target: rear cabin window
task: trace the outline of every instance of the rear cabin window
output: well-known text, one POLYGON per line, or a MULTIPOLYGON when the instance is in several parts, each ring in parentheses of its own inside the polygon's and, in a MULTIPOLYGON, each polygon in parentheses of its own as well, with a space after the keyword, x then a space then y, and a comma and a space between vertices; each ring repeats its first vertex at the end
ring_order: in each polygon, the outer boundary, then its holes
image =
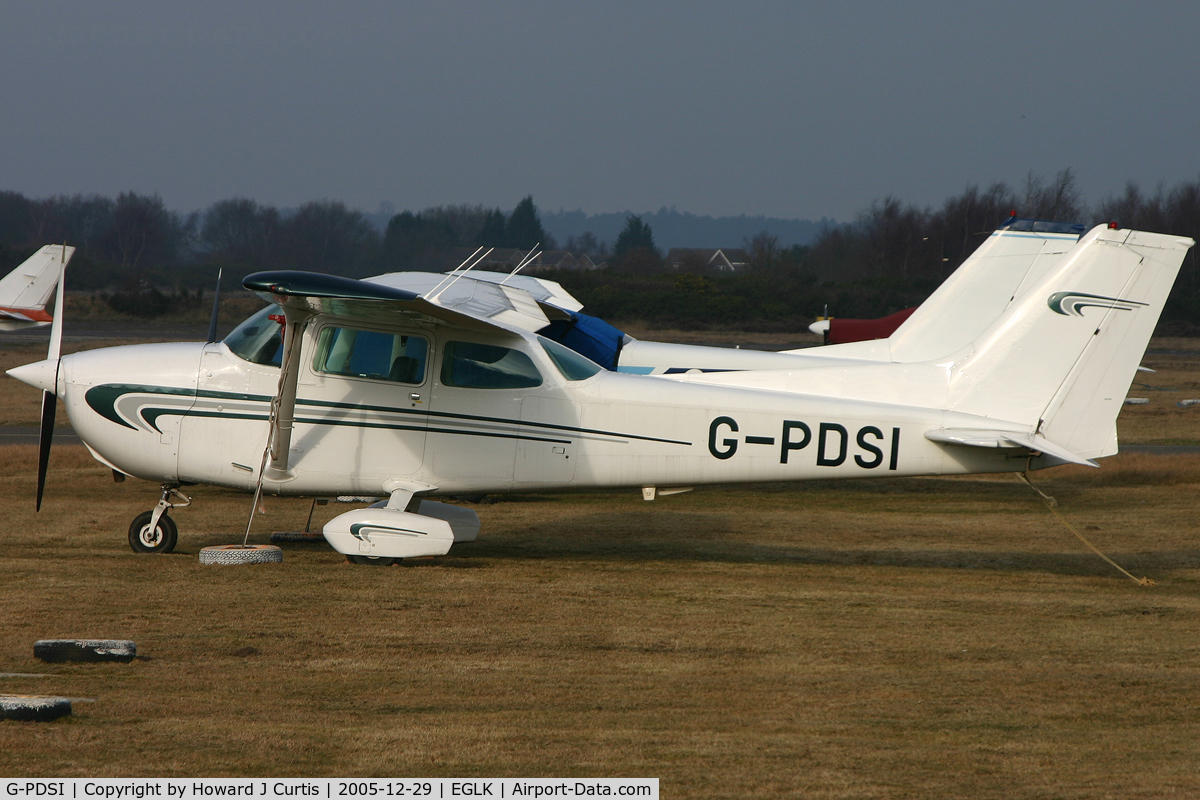
POLYGON ((253 363, 278 367, 282 357, 282 326, 269 316, 282 316, 282 310, 276 305, 271 305, 259 311, 238 325, 223 341, 236 356, 253 363))
POLYGON ((428 349, 428 341, 420 336, 379 332, 337 327, 325 327, 320 334, 313 367, 315 371, 329 374, 389 381, 407 384, 422 384, 424 380, 428 349))
POLYGON ((444 385, 457 387, 491 389, 511 389, 536 387, 542 385, 542 377, 528 355, 519 351, 499 346, 465 342, 448 342, 445 346, 441 370, 441 381, 444 385))

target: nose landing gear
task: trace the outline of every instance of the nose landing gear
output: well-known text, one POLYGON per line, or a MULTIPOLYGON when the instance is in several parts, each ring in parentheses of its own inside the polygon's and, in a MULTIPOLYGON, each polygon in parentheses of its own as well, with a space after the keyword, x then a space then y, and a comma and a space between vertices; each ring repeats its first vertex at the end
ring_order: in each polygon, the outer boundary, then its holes
POLYGON ((171 553, 176 546, 178 534, 177 526, 167 513, 170 508, 185 507, 191 504, 191 498, 181 493, 178 486, 163 484, 161 497, 154 509, 138 515, 133 521, 129 530, 129 544, 136 553, 171 553), (172 502, 171 497, 179 498, 180 502, 172 502))

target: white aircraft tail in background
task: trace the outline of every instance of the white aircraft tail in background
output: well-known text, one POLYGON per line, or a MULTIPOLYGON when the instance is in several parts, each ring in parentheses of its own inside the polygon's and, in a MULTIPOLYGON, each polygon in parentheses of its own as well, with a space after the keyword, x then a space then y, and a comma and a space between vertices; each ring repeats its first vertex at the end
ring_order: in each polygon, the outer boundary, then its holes
POLYGON ((52 318, 45 308, 68 263, 76 248, 64 245, 46 245, 0 280, 0 331, 18 330, 51 324, 52 318))

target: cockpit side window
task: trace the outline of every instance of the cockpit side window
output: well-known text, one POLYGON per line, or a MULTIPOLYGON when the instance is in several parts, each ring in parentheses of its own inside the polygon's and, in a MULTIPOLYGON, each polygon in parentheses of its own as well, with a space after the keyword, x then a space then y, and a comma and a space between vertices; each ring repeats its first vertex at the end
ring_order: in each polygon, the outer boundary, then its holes
POLYGON ((458 341, 447 342, 444 351, 441 370, 441 382, 447 386, 490 389, 506 389, 529 388, 540 386, 544 380, 532 361, 525 353, 505 347, 458 341))
POLYGON ((282 315, 281 309, 276 305, 271 305, 259 311, 238 325, 223 341, 236 356, 253 363, 277 367, 281 365, 282 354, 282 325, 269 317, 282 315))
POLYGON ((328 326, 321 330, 313 363, 314 371, 330 374, 389 381, 407 384, 420 384, 424 382, 429 342, 420 336, 328 326))

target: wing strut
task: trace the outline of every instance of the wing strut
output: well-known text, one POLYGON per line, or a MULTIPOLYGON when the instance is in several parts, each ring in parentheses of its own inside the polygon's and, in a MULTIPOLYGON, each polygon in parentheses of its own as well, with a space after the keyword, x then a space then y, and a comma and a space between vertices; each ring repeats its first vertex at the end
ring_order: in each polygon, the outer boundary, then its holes
POLYGON ((272 403, 270 446, 270 477, 274 480, 283 480, 290 477, 288 459, 293 426, 303 330, 312 314, 305 310, 284 306, 283 348, 280 378, 276 396, 272 403))
POLYGON ((283 481, 290 477, 288 464, 296 398, 303 331, 313 312, 285 305, 282 336, 283 344, 279 381, 276 394, 272 401, 269 422, 269 432, 260 467, 253 502, 242 546, 247 546, 250 531, 261 497, 264 480, 269 477, 272 481, 283 481))

